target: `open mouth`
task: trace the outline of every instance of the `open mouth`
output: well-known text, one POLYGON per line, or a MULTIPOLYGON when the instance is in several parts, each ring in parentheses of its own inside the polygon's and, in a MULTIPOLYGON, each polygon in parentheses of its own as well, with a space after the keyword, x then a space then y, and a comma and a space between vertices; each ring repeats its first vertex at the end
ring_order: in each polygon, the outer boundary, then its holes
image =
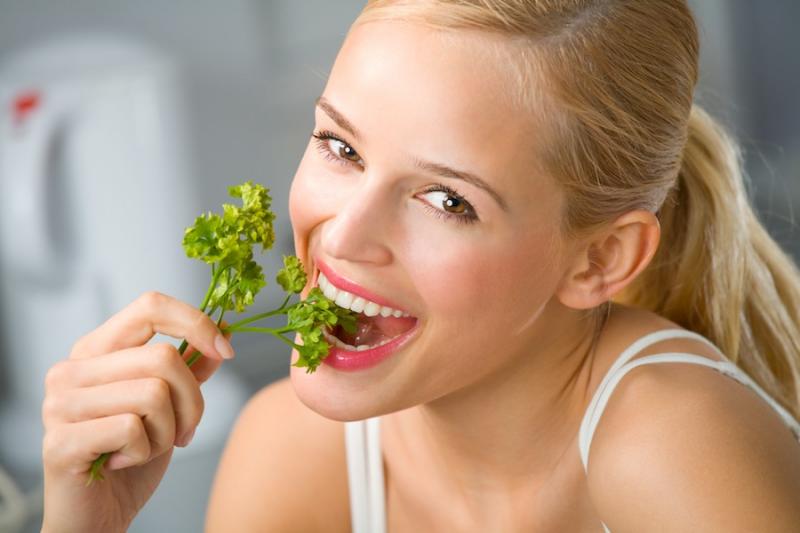
POLYGON ((349 309, 357 314, 356 330, 351 333, 338 326, 325 332, 326 339, 337 348, 348 351, 364 351, 380 347, 388 343, 412 329, 417 322, 417 318, 402 310, 379 304, 370 300, 334 286, 321 271, 317 280, 318 287, 322 290, 326 297, 334 301, 336 305, 349 309))

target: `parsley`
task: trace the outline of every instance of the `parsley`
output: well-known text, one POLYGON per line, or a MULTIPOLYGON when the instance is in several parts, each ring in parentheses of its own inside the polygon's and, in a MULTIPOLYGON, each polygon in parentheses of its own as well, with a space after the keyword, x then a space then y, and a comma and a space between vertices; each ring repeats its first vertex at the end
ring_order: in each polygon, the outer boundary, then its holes
MULTIPOLYGON (((253 259, 253 249, 259 245, 262 251, 271 248, 275 240, 273 224, 275 216, 271 209, 271 199, 268 189, 249 181, 229 188, 230 196, 241 199, 241 207, 223 203, 223 214, 207 213, 197 217, 193 225, 184 231, 183 246, 188 257, 198 259, 210 265, 212 279, 199 309, 212 318, 217 312, 216 323, 220 327, 225 313, 230 310, 240 314, 253 304, 257 295, 266 283, 262 269, 253 259)), ((223 333, 242 332, 258 332, 274 336, 298 351, 299 357, 293 366, 305 368, 308 373, 313 372, 328 354, 329 346, 323 334, 324 328, 340 325, 349 332, 355 332, 356 320, 354 312, 336 305, 317 288, 311 289, 307 297, 289 306, 291 298, 301 292, 307 284, 307 276, 299 257, 283 256, 284 267, 277 274, 276 281, 288 294, 279 307, 220 328, 223 333), (255 322, 277 315, 287 315, 287 325, 278 328, 251 325, 255 322), (284 335, 293 332, 299 333, 302 344, 298 344, 284 335)), ((88 483, 103 479, 102 468, 111 453, 102 453, 90 466, 88 483)), ((191 366, 203 355, 196 350, 185 362, 191 366)), ((184 339, 179 348, 179 353, 183 355, 189 344, 184 339)))
MULTIPOLYGON (((242 312, 253 303, 256 296, 265 284, 262 268, 253 260, 253 248, 260 245, 262 250, 271 248, 275 240, 273 227, 274 215, 270 209, 271 201, 267 188, 247 182, 229 189, 231 197, 242 199, 242 207, 223 203, 223 215, 208 213, 198 217, 193 226, 186 229, 182 244, 188 257, 200 259, 211 266, 211 282, 200 308, 210 316, 219 311, 217 322, 219 326, 226 311, 242 312)), ((284 267, 277 273, 276 282, 289 294, 279 308, 239 321, 220 330, 224 332, 258 332, 273 335, 298 350, 300 356, 295 366, 306 368, 308 372, 313 372, 328 353, 329 348, 322 331, 324 327, 339 324, 351 331, 355 329, 355 315, 350 311, 336 306, 316 288, 311 290, 308 298, 288 306, 291 296, 301 293, 307 282, 307 276, 300 260, 294 256, 283 256, 284 267), (251 323, 279 314, 286 314, 289 322, 282 328, 256 327, 251 323), (296 344, 283 334, 299 332, 303 344, 296 344)), ((186 361, 190 366, 203 354, 195 353, 186 361)), ((179 350, 182 355, 186 348, 185 340, 179 350)))

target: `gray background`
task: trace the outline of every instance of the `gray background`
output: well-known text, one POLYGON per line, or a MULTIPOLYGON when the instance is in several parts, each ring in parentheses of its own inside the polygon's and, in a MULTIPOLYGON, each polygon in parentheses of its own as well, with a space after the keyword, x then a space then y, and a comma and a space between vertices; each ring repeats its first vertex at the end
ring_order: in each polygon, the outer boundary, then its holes
MULTIPOLYGON (((313 123, 313 99, 321 93, 328 70, 347 29, 363 2, 348 0, 306 0, 146 1, 132 2, 89 0, 62 2, 51 0, 0 0, 0 65, 19 50, 61 33, 100 31, 128 35, 147 42, 173 57, 183 72, 189 124, 189 161, 200 199, 196 211, 217 209, 228 184, 249 179, 268 184, 274 193, 278 241, 272 257, 293 252, 286 206, 289 183, 307 142, 313 123)), ((793 219, 792 206, 800 206, 800 106, 796 97, 800 92, 800 40, 793 24, 800 19, 800 3, 790 0, 696 0, 692 2, 702 30, 701 80, 696 99, 727 125, 743 144, 754 200, 772 235, 793 255, 800 258, 800 240, 793 219)), ((225 435, 221 435, 211 451, 175 465, 131 531, 148 531, 157 523, 162 531, 199 531, 212 477, 225 435)), ((255 336, 242 335, 236 338, 237 358, 229 365, 247 395, 287 373, 287 354, 283 346, 255 336)), ((0 457, 0 464, 12 472, 25 489, 33 489, 40 473, 23 470, 0 457)), ((4 360, 22 355, 4 353, 0 335, 0 377, 4 360)), ((278 293, 268 289, 267 298, 274 301, 278 293)), ((267 260, 265 267, 272 273, 277 266, 267 260)), ((31 531, 38 530, 36 516, 31 519, 31 531)))

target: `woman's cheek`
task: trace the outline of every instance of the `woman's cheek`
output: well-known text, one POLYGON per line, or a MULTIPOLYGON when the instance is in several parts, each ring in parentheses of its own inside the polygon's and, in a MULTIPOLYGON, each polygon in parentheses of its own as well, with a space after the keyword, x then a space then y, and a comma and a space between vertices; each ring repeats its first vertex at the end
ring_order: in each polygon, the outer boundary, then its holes
POLYGON ((300 164, 290 187, 288 207, 290 220, 292 227, 295 253, 303 263, 310 279, 313 270, 309 255, 310 240, 313 233, 328 218, 335 214, 335 206, 331 205, 332 199, 326 193, 324 186, 325 180, 317 178, 324 175, 310 160, 309 149, 300 164))
POLYGON ((302 163, 297 171, 290 187, 289 200, 289 215, 292 228, 295 251, 295 255, 299 257, 308 270, 307 252, 308 238, 310 227, 310 222, 309 211, 307 203, 303 201, 305 184, 303 182, 302 163))
POLYGON ((318 208, 314 204, 313 197, 315 190, 311 177, 313 174, 313 166, 310 161, 311 155, 308 148, 299 165, 294 177, 290 188, 289 203, 289 211, 291 223, 296 233, 313 223, 314 213, 318 208))
POLYGON ((416 279, 424 280, 419 292, 426 295, 427 305, 444 319, 454 319, 487 325, 494 324, 506 325, 524 320, 550 297, 557 281, 554 275, 545 239, 539 237, 522 242, 515 240, 475 239, 451 234, 449 238, 427 247, 427 254, 420 249, 416 262, 416 279))
POLYGON ((319 156, 314 153, 313 148, 309 148, 304 156, 296 173, 290 190, 289 207, 292 224, 298 227, 307 229, 335 216, 345 207, 348 200, 353 194, 353 187, 357 186, 359 180, 354 180, 347 171, 341 171, 330 167, 334 164, 321 161, 319 156))
MULTIPOLYGON (((417 234, 418 241, 409 255, 407 263, 415 271, 410 275, 416 282, 418 292, 424 296, 426 306, 431 312, 443 315, 442 318, 462 315, 474 306, 482 294, 482 288, 486 282, 486 260, 480 256, 476 249, 468 245, 469 240, 460 239, 451 233, 443 235, 435 228, 429 226, 426 233, 417 234), (446 237, 437 240, 437 236, 446 237)), ((441 220, 433 223, 442 224, 441 220)))

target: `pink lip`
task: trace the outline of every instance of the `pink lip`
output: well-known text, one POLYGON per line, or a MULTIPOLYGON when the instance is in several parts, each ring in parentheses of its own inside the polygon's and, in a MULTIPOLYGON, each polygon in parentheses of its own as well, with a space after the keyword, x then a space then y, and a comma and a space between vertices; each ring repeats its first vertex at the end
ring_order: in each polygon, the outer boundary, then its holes
MULTIPOLYGON (((351 351, 331 345, 328 356, 324 358, 322 362, 338 370, 347 371, 357 371, 372 367, 399 351, 417 332, 419 328, 419 320, 413 327, 385 344, 376 348, 360 351, 351 351)), ((337 274, 323 261, 314 256, 314 260, 320 272, 324 273, 326 277, 336 287, 371 301, 377 304, 395 309, 403 309, 392 302, 364 288, 352 281, 337 274)), ((313 279, 313 284, 317 286, 317 280, 313 279)))
POLYGON ((362 351, 350 351, 331 345, 329 353, 322 361, 322 362, 338 370, 347 371, 357 371, 372 367, 376 365, 401 349, 413 336, 419 328, 418 320, 414 327, 383 345, 378 347, 362 351))
POLYGON ((346 291, 382 306, 390 307, 394 309, 400 309, 402 308, 380 296, 375 294, 352 281, 337 274, 331 268, 318 258, 313 258, 321 272, 325 274, 326 278, 338 288, 346 291))

